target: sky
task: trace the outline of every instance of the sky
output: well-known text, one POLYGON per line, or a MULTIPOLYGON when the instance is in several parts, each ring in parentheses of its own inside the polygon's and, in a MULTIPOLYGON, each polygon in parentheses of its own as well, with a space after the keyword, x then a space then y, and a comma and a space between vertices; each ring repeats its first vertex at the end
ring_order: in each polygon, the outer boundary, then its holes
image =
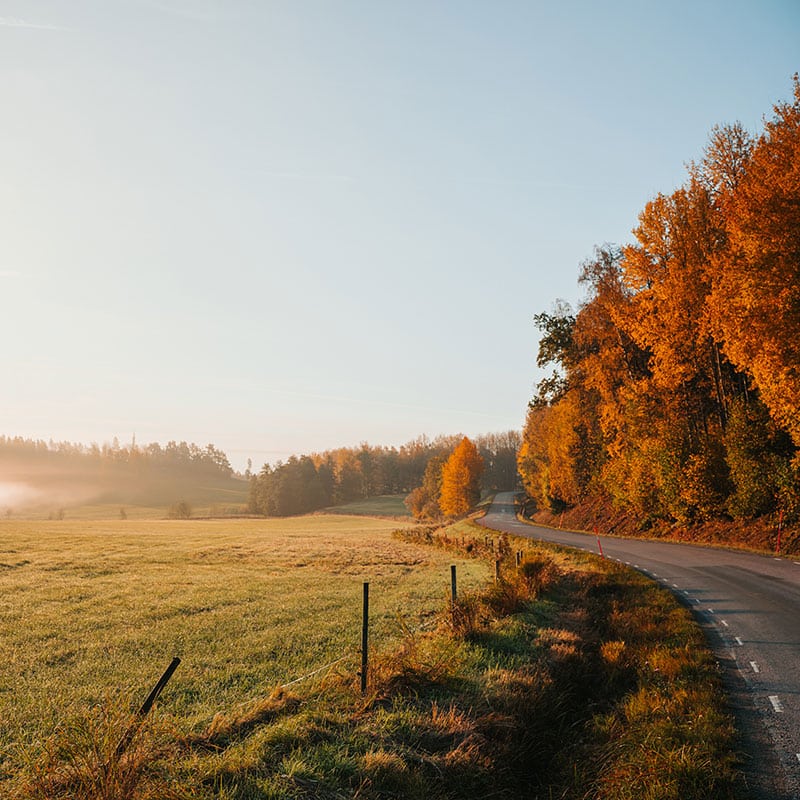
POLYGON ((800 68, 800 3, 794 0, 589 1, 351 0, 0 0, 0 373, 3 377, 0 434, 87 443, 183 440, 224 449, 236 469, 341 446, 402 444, 418 436, 520 430, 535 382, 538 333, 532 317, 560 300, 580 304, 579 268, 597 244, 627 242, 646 201, 683 183, 686 163, 700 158, 713 125, 737 121, 757 133, 775 103, 791 98, 791 75, 800 68))

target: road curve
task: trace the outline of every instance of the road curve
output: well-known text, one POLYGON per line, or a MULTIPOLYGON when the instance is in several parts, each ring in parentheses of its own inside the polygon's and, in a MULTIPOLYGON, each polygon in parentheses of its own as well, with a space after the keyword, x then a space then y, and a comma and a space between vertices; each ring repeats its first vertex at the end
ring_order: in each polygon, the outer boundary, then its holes
POLYGON ((528 524, 516 519, 512 492, 498 494, 486 516, 477 522, 490 529, 591 551, 629 565, 670 590, 692 609, 722 667, 730 700, 741 732, 745 771, 752 796, 761 800, 795 800, 800 797, 800 613, 800 559, 794 561, 724 549, 676 543, 590 535, 528 524))

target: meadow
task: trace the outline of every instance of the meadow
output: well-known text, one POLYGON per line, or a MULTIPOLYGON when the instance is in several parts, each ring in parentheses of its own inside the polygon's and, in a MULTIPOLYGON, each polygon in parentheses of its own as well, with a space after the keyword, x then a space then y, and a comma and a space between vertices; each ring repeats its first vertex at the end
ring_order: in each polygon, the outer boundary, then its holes
POLYGON ((453 557, 391 538, 392 521, 340 516, 318 516, 276 520, 142 520, 0 522, 0 637, 6 662, 0 674, 1 721, 0 726, 0 774, 7 779, 16 768, 20 753, 48 736, 65 718, 119 690, 142 699, 174 655, 183 661, 160 701, 188 729, 205 726, 214 715, 258 697, 345 654, 355 652, 359 646, 362 582, 371 582, 371 633, 376 646, 386 646, 407 627, 417 625, 440 607, 449 587, 449 563, 459 563, 460 580, 466 588, 484 580, 489 567, 473 560, 453 557))
POLYGON ((735 732, 726 711, 716 666, 689 614, 669 594, 635 572, 590 555, 504 536, 493 538, 468 519, 442 529, 415 527, 397 531, 397 521, 350 516, 315 515, 278 520, 99 521, 3 522, 0 527, 0 630, 8 665, 0 676, 0 796, 21 800, 258 800, 325 798, 437 800, 536 797, 684 800, 743 797, 734 753, 735 732), (174 655, 183 660, 152 713, 121 755, 114 753, 143 698, 174 655), (367 692, 361 693, 358 675, 362 581, 370 581, 371 657, 367 692), (458 568, 458 602, 450 602, 450 566, 458 568), (501 581, 492 581, 497 556, 501 558, 501 581))

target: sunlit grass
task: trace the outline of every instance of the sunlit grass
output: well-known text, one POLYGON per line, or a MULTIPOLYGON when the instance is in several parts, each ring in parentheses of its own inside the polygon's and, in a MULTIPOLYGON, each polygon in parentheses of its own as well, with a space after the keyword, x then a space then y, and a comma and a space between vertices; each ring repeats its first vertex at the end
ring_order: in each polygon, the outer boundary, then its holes
POLYGON ((449 584, 449 563, 460 563, 461 581, 474 585, 487 574, 487 566, 391 539, 392 522, 365 518, 315 516, 283 520, 175 521, 0 522, 0 638, 6 658, 0 676, 3 711, 0 744, 6 762, 10 751, 45 737, 76 710, 97 702, 118 687, 144 696, 174 655, 184 659, 162 702, 189 727, 206 725, 215 713, 269 693, 274 688, 358 648, 362 583, 370 580, 373 639, 378 646, 401 634, 400 616, 412 627, 440 606, 449 584))
POLYGON ((285 520, 7 525, 0 586, 4 591, 1 634, 13 643, 12 671, 1 686, 12 710, 3 733, 5 774, 0 785, 13 800, 167 800, 256 800, 327 797, 483 800, 487 797, 733 799, 737 788, 731 721, 725 714, 715 665, 687 611, 651 581, 610 561, 540 543, 489 535, 468 520, 441 532, 426 529, 389 535, 394 523, 360 518, 315 516, 285 520), (370 579, 373 652, 366 695, 359 691, 356 656, 312 681, 281 689, 279 685, 357 649, 362 580, 370 579), (129 754, 115 761, 113 754, 129 713, 175 653, 185 660, 129 754), (458 564, 459 596, 453 607, 448 596, 450 564, 458 564), (501 583, 490 581, 496 556, 503 554, 501 583), (10 601, 17 589, 23 593, 18 609, 10 601))
POLYGON ((405 494, 398 495, 382 495, 351 502, 327 509, 325 513, 361 515, 384 517, 410 517, 409 512, 404 503, 405 494))

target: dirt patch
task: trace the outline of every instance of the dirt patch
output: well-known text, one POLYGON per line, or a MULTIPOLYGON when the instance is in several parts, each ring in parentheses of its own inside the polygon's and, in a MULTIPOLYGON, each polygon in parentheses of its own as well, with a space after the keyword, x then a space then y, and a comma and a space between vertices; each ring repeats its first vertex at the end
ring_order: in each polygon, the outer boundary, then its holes
MULTIPOLYGON (((771 516, 750 520, 736 520, 718 519, 692 525, 680 525, 674 522, 660 520, 644 522, 640 517, 616 509, 608 499, 597 498, 583 503, 556 514, 549 511, 536 510, 528 516, 532 521, 553 527, 591 532, 596 528, 600 534, 663 539, 704 544, 725 545, 775 553, 778 545, 778 519, 771 516)), ((780 552, 785 555, 800 553, 800 526, 796 525, 783 527, 781 533, 780 552)))

